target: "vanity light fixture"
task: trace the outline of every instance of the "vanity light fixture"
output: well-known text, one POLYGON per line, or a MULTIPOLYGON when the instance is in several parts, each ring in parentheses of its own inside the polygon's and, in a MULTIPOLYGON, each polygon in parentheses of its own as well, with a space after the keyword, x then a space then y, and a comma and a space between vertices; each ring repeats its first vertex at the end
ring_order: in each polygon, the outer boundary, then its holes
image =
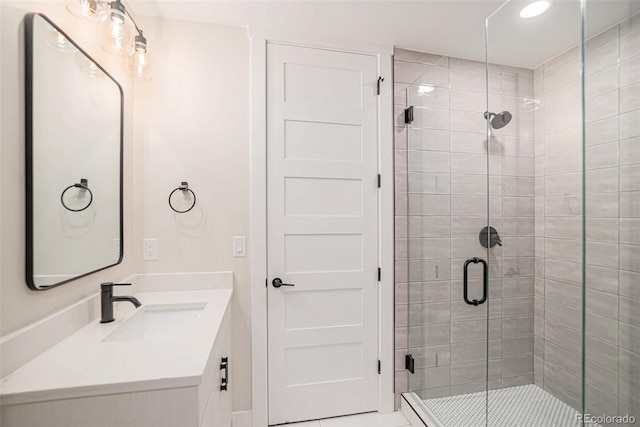
POLYGON ((131 42, 131 30, 129 22, 127 20, 127 14, 126 9, 120 0, 116 0, 110 3, 110 8, 108 18, 101 24, 103 47, 107 52, 118 55, 122 55, 126 54, 131 42))
POLYGON ((105 20, 107 16, 107 14, 104 3, 97 0, 72 0, 67 3, 67 9, 74 15, 86 21, 90 22, 99 23, 105 20))
POLYGON ((127 63, 130 73, 139 80, 147 81, 150 80, 150 66, 153 62, 153 52, 148 49, 146 37, 139 30, 139 34, 134 37, 134 48, 127 58, 127 63))
POLYGON ((67 4, 67 9, 77 17, 90 22, 101 23, 101 28, 103 47, 109 53, 126 56, 127 67, 132 75, 139 80, 150 80, 149 68, 151 52, 148 47, 147 39, 121 0, 106 1, 102 0, 70 0, 67 4), (133 37, 132 25, 137 34, 133 37))
POLYGON ((540 15, 548 10, 551 5, 551 0, 537 0, 527 5, 521 9, 520 13, 520 17, 527 19, 535 17, 540 15))

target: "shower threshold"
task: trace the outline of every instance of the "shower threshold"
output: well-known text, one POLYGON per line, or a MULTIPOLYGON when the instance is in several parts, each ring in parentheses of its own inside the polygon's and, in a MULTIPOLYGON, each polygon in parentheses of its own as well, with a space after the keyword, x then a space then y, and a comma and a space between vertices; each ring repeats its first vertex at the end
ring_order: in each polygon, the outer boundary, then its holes
MULTIPOLYGON (((423 408, 413 408, 418 415, 421 411, 427 416, 423 423, 428 426, 457 427, 482 427, 486 426, 499 427, 568 427, 581 426, 578 416, 579 412, 536 385, 527 385, 491 390, 489 392, 487 401, 485 392, 481 392, 437 398, 425 399, 423 408), (488 404, 488 421, 486 418, 488 404)), ((417 399, 404 396, 411 407, 417 399)), ((584 426, 593 427, 599 427, 598 424, 585 423, 584 426)))

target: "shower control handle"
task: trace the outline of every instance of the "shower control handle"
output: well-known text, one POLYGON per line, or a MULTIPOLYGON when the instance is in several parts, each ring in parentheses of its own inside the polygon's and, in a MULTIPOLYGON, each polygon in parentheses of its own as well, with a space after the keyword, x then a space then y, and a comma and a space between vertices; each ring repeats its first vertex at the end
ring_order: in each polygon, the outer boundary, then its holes
POLYGON ((488 267, 486 261, 480 258, 475 257, 465 260, 463 270, 463 297, 465 302, 470 305, 477 306, 482 304, 487 301, 488 281, 488 267), (470 263, 476 264, 481 263, 483 266, 483 294, 480 300, 475 299, 473 300, 468 300, 468 268, 470 263))
POLYGON ((280 288, 282 286, 290 286, 292 287, 296 285, 294 284, 289 284, 283 283, 281 279, 279 278, 274 278, 272 282, 272 286, 276 288, 280 288))

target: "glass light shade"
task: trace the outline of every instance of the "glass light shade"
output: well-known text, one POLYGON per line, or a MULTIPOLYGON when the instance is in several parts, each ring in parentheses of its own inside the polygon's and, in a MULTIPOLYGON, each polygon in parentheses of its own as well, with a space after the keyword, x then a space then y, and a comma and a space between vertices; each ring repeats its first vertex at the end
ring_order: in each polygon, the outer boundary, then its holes
POLYGON ((66 5, 68 11, 74 15, 86 21, 96 23, 103 22, 107 17, 107 11, 105 5, 102 1, 94 0, 69 0, 66 5))
POLYGON ((103 71, 93 62, 87 57, 85 55, 78 51, 76 55, 76 63, 82 72, 87 74, 91 77, 98 78, 103 77, 104 75, 103 71))
POLYGON ((48 27, 47 30, 46 43, 51 47, 59 51, 67 53, 78 51, 77 50, 74 45, 61 33, 52 27, 48 27))
POLYGON ((130 22, 126 18, 125 14, 123 11, 112 8, 109 13, 109 18, 102 23, 102 39, 103 47, 107 52, 118 55, 124 55, 128 53, 131 48, 132 38, 132 31, 130 22))
POLYGON ((153 51, 150 50, 147 45, 146 40, 143 36, 136 36, 135 41, 135 48, 129 55, 127 59, 127 66, 132 76, 139 80, 146 81, 151 80, 151 71, 154 60, 154 56, 153 51))

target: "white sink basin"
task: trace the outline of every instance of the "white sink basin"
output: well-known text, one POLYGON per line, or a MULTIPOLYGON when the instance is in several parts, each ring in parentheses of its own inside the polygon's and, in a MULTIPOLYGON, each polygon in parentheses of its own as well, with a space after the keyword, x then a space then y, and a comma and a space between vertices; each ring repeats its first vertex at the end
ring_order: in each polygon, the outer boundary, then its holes
POLYGON ((112 333, 105 338, 102 342, 125 341, 144 341, 161 340, 181 335, 190 329, 198 320, 202 313, 207 303, 203 302, 201 303, 167 304, 148 305, 141 308, 141 312, 137 313, 112 333))

